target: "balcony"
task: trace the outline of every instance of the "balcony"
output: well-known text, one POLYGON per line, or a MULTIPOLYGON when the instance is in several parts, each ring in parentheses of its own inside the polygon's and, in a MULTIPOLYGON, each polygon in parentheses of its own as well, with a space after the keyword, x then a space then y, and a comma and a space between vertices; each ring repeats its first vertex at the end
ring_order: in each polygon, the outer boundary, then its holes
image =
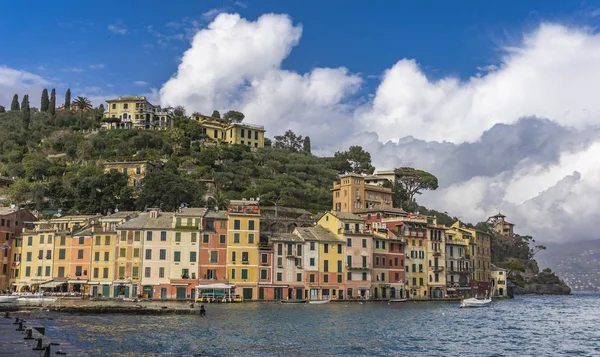
POLYGON ((435 272, 442 272, 444 269, 444 267, 442 266, 436 266, 431 269, 435 272))
POLYGON ((242 264, 249 264, 249 261, 247 260, 242 260, 242 264))
POLYGON ((367 266, 351 266, 345 265, 346 269, 349 270, 366 270, 370 269, 370 264, 365 265, 367 266))
POLYGON ((439 256, 441 255, 441 251, 437 250, 436 249, 433 253, 434 256, 439 256))

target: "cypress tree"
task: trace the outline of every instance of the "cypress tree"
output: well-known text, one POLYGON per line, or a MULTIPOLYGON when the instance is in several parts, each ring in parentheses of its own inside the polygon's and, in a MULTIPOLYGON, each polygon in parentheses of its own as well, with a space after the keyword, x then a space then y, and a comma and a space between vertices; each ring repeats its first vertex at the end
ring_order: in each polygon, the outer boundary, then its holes
POLYGON ((70 109, 71 99, 71 93, 70 88, 69 88, 66 93, 65 98, 65 105, 64 103, 65 110, 69 110, 70 109))
POLYGON ((0 105, 0 113, 5 113, 6 111, 4 106, 0 105))
POLYGON ((30 110, 28 98, 28 94, 23 97, 23 103, 22 110, 24 114, 23 119, 23 124, 26 131, 29 127, 30 123, 30 110))
POLYGON ((48 91, 45 87, 42 92, 40 110, 42 112, 47 112, 49 107, 49 104, 48 91))
POLYGON ((21 106, 21 111, 24 112, 26 111, 26 104, 28 100, 28 95, 24 95, 22 99, 21 106))
POLYGON ((48 108, 51 115, 54 115, 55 113, 56 101, 56 93, 54 87, 51 92, 50 99, 49 108, 48 108))
POLYGON ((310 139, 307 135, 304 139, 303 146, 303 151, 310 154, 311 152, 311 146, 310 139))
POLYGON ((13 97, 13 99, 11 105, 11 111, 16 111, 20 110, 18 98, 18 96, 16 93, 13 97))

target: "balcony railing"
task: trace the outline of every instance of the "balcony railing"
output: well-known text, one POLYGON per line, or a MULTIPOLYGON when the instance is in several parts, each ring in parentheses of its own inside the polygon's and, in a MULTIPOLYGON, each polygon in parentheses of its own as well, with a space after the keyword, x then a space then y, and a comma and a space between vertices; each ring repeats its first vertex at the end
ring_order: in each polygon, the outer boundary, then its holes
POLYGON ((440 266, 436 266, 438 267, 433 267, 433 271, 436 272, 442 272, 444 269, 444 267, 440 266))
POLYGON ((370 264, 365 265, 367 266, 350 266, 346 265, 346 269, 349 270, 365 270, 370 269, 370 264))
POLYGON ((441 251, 437 250, 436 249, 433 253, 434 256, 439 256, 441 255, 441 251))

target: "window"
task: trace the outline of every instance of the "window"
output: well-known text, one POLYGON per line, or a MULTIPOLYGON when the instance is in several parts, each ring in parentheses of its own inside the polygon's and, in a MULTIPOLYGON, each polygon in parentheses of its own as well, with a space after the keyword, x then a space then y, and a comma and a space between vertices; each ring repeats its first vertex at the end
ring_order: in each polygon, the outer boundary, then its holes
POLYGON ((342 254, 342 244, 338 244, 337 247, 337 252, 338 254, 342 254))
MULTIPOLYGON (((29 267, 26 267, 25 271, 25 275, 26 277, 30 277, 31 275, 31 267, 27 266, 29 267)), ((60 271, 60 268, 59 269, 60 271)))
POLYGON ((101 245, 101 236, 96 236, 95 239, 95 245, 101 245))
POLYGON ((137 175, 141 174, 141 167, 136 167, 136 174, 139 174, 137 175))
POLYGON ((45 276, 50 276, 51 272, 51 268, 50 266, 46 266, 45 269, 45 276))
POLYGON ((348 267, 352 267, 352 256, 348 255, 350 256, 347 256, 347 265, 348 267))
POLYGON ((189 269, 187 268, 182 268, 181 278, 184 279, 189 279, 189 269))
POLYGON ((79 237, 79 245, 84 245, 84 241, 85 237, 79 237))
POLYGON ((145 259, 150 260, 152 259, 152 250, 150 249, 146 249, 145 254, 145 259))
POLYGON ((248 230, 255 230, 255 221, 253 220, 249 220, 248 223, 248 230))
POLYGON ((347 281, 351 281, 352 279, 352 274, 353 273, 349 272, 347 274, 347 281))
POLYGON ((328 260, 324 260, 324 265, 323 269, 325 269, 322 271, 327 272, 329 271, 328 266, 328 260))
POLYGON ((236 262, 236 253, 237 252, 233 251, 231 253, 231 258, 232 262, 236 262))
POLYGON ((382 266, 385 266, 386 264, 386 258, 384 257, 381 258, 382 266))
POLYGON ((135 258, 139 258, 140 254, 140 249, 138 248, 134 248, 133 251, 133 257, 135 258))
POLYGON ((149 278, 151 277, 151 267, 145 267, 144 277, 149 278))
POLYGON ((241 138, 244 138, 244 131, 245 133, 244 129, 241 129, 241 138))
POLYGON ((248 279, 248 269, 241 269, 241 276, 242 280, 244 280, 248 279))
POLYGON ((76 276, 82 276, 82 266, 76 266, 75 275, 76 276))
MULTIPOLYGON (((59 249, 59 260, 64 260, 66 256, 66 249, 59 249)), ((28 261, 30 261, 30 252, 28 252, 27 255, 28 261)))
POLYGON ((138 278, 139 276, 139 267, 135 266, 132 269, 132 278, 138 278))
POLYGON ((419 264, 419 272, 423 272, 423 265, 421 264, 419 264))
MULTIPOLYGON (((121 231, 121 241, 126 241, 127 239, 127 231, 121 231)), ((62 238, 64 237, 61 237, 61 242, 63 242, 62 238)), ((63 245, 65 244, 60 244, 63 245)))
POLYGON ((166 249, 160 249, 159 254, 159 259, 162 260, 166 260, 166 249))
POLYGON ((167 239, 167 232, 165 231, 161 231, 160 238, 161 241, 166 241, 167 239))
MULTIPOLYGON (((282 273, 280 272, 277 273, 277 279, 275 279, 279 282, 283 281, 282 280, 282 273)), ((313 277, 313 282, 314 280, 314 275, 313 277)))
POLYGON ((378 249, 379 249, 380 245, 378 240, 375 240, 375 248, 378 249))
POLYGON ((384 241, 381 242, 382 248, 382 249, 386 249, 386 242, 384 241))
POLYGON ((209 234, 203 234, 203 243, 207 244, 208 242, 209 244, 209 234))
POLYGON ((282 254, 283 244, 281 243, 280 242, 277 246, 277 250, 278 254, 277 252, 278 255, 282 255, 283 253, 282 254))
POLYGON ((242 262, 248 262, 248 252, 242 252, 242 262))
POLYGON ((254 235, 253 233, 249 233, 248 236, 248 244, 254 244, 254 235))
MULTIPOLYGON (((312 283, 316 282, 315 281, 315 274, 310 274, 309 277, 309 281, 312 283)), ((280 274, 279 272, 278 274, 280 274)))
POLYGON ((109 252, 105 252, 104 255, 104 261, 107 262, 111 259, 108 258, 110 257, 110 253, 109 252))
POLYGON ((351 238, 347 238, 347 247, 352 247, 352 240, 351 238))
POLYGON ((111 237, 109 236, 105 236, 105 245, 107 245, 107 246, 111 244, 111 237))
POLYGON ((315 242, 310 242, 310 250, 313 251, 315 250, 315 242))
POLYGON ((260 279, 262 280, 266 280, 268 275, 268 273, 266 269, 261 269, 260 274, 260 279))
POLYGON ((181 242, 181 232, 176 232, 175 237, 175 242, 181 242))
POLYGON ((367 274, 368 273, 364 272, 362 274, 362 280, 365 281, 367 280, 367 274))
POLYGON ((286 247, 287 247, 287 256, 292 256, 293 254, 293 247, 291 243, 288 243, 286 247))
POLYGON ((254 132, 255 136, 254 134, 255 140, 258 140, 258 131, 256 131, 254 132))
POLYGON ((44 244, 44 237, 45 237, 44 235, 40 235, 39 242, 40 240, 40 244, 44 244))
POLYGON ((123 109, 128 109, 128 104, 126 103, 124 104, 123 105, 123 109))
MULTIPOLYGON (((32 246, 33 237, 31 236, 29 236, 28 239, 28 244, 26 245, 31 246, 32 246)), ((64 246, 64 243, 63 244, 64 246)))
POLYGON ((85 250, 80 249, 79 251, 78 249, 77 258, 78 259, 83 259, 84 251, 85 250))
POLYGON ((240 241, 240 234, 238 233, 234 233, 234 243, 239 243, 240 241))
POLYGON ((125 268, 126 267, 123 266, 119 267, 118 271, 119 279, 124 279, 125 277, 125 268))
POLYGON ((328 280, 329 276, 328 275, 324 275, 323 277, 323 281, 324 283, 328 283, 329 282, 328 280))
MULTIPOLYGON (((31 262, 32 260, 32 252, 27 252, 26 255, 26 260, 27 262, 31 262)), ((64 250, 65 249, 61 250, 62 252, 63 250, 62 254, 62 258, 59 259, 64 259, 64 250)), ((60 254, 59 255, 60 257, 60 254)))
POLYGON ((100 252, 95 252, 94 255, 94 261, 99 261, 100 259, 100 252))
POLYGON ((108 278, 108 268, 103 268, 103 276, 101 277, 105 278, 108 278))
POLYGON ((378 266, 380 265, 380 258, 381 257, 377 256, 375 258, 375 265, 378 266))
POLYGON ((362 239, 362 248, 367 248, 367 241, 366 239, 362 239))
POLYGON ((236 279, 236 270, 235 268, 231 270, 231 279, 236 279))
POLYGON ((339 283, 343 283, 342 282, 343 279, 342 274, 338 274, 337 278, 337 282, 339 283))
POLYGON ((152 241, 152 232, 150 231, 148 231, 146 235, 146 240, 148 241, 152 241))
POLYGON ((326 242, 324 245, 324 253, 328 253, 328 245, 326 242))
POLYGON ((165 276, 165 268, 163 267, 159 267, 159 278, 164 278, 165 276))
POLYGON ((234 220, 234 229, 236 230, 240 230, 240 220, 234 220))
POLYGON ((192 263, 196 262, 197 257, 197 253, 195 252, 190 252, 190 262, 192 263))
POLYGON ((222 244, 226 244, 226 235, 220 235, 219 239, 220 237, 220 239, 219 243, 222 244))
POLYGON ((218 263, 218 251, 211 251, 210 254, 210 263, 218 263))
MULTIPOLYGON (((196 232, 192 232, 191 235, 191 243, 196 243, 197 241, 197 234, 196 232)), ((205 242, 208 243, 208 242, 209 241, 205 242)))
POLYGON ((315 266, 315 258, 310 258, 310 266, 315 266))
POLYGON ((174 252, 174 262, 180 262, 180 257, 181 253, 179 251, 175 251, 177 252, 174 252))
POLYGON ((140 241, 141 239, 141 233, 140 231, 136 231, 134 234, 134 241, 140 241))
POLYGON ((419 278, 419 285, 421 286, 425 285, 423 283, 423 278, 419 278))
POLYGON ((367 267, 367 258, 366 256, 362 256, 362 267, 365 268, 367 267))

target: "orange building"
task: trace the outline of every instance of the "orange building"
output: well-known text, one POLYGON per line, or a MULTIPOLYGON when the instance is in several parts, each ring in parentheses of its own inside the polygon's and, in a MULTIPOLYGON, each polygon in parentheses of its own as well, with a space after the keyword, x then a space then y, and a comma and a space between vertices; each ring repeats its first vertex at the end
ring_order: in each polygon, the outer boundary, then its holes
POLYGON ((333 210, 340 212, 350 212, 354 213, 360 210, 384 206, 392 206, 392 190, 376 184, 367 184, 364 176, 356 174, 348 174, 340 176, 340 182, 334 182, 331 190, 333 197, 333 210))
POLYGON ((68 237, 67 240, 70 241, 70 254, 68 274, 68 278, 67 282, 69 291, 84 293, 88 293, 88 288, 87 284, 90 277, 91 258, 92 246, 92 227, 90 226, 78 232, 74 233, 72 237, 68 237))
POLYGON ((7 248, 0 250, 0 291, 9 289, 10 284, 11 266, 16 267, 18 266, 12 262, 20 262, 20 253, 7 247, 12 247, 14 238, 20 234, 24 228, 30 229, 34 227, 31 222, 38 220, 32 213, 27 210, 7 207, 0 207, 0 246, 4 245, 7 248))
POLYGON ((201 237, 199 257, 198 276, 199 280, 198 284, 227 283, 227 228, 228 216, 226 212, 207 211, 204 216, 201 229, 201 237))

